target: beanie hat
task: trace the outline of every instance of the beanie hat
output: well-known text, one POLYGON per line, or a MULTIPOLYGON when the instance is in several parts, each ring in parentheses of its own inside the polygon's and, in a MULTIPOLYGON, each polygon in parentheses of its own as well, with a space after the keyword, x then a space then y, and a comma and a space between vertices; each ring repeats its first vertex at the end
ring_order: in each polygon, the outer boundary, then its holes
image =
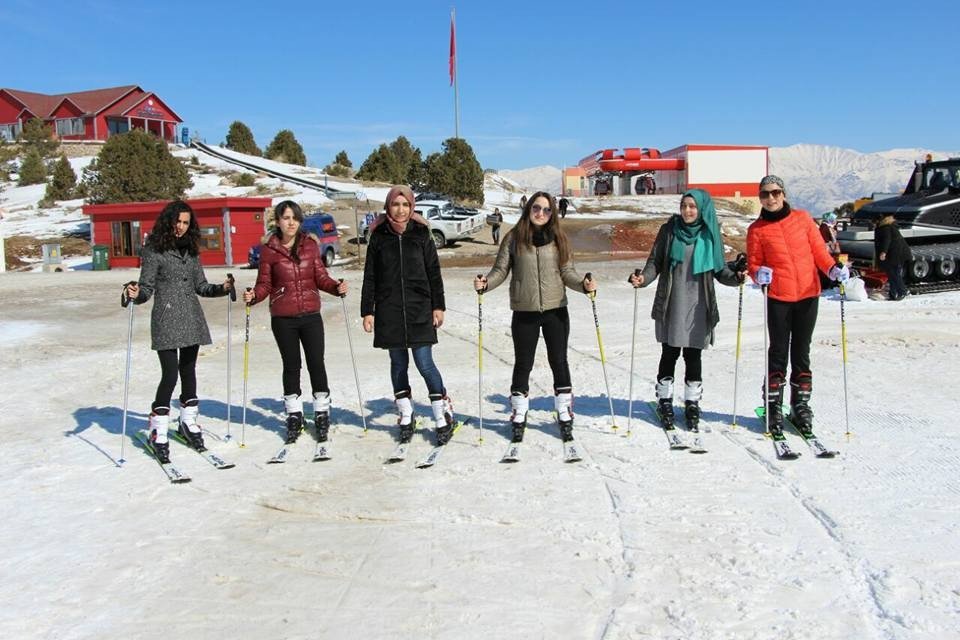
POLYGON ((785 190, 784 181, 779 177, 775 175, 771 174, 764 177, 760 180, 759 188, 762 189, 766 186, 773 184, 777 185, 780 189, 785 190))

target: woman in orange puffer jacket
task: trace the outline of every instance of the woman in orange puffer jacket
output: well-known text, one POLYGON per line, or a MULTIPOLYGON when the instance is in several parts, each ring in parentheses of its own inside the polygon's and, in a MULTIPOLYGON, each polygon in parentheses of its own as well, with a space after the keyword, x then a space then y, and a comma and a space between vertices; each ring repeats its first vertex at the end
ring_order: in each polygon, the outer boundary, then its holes
POLYGON ((747 234, 748 270, 752 278, 766 290, 769 342, 766 403, 767 428, 774 437, 782 435, 783 418, 781 411, 788 355, 791 363, 791 421, 803 432, 812 432, 813 413, 809 405, 812 389, 812 375, 810 367, 810 344, 817 317, 820 288, 818 269, 831 279, 845 281, 849 275, 847 268, 837 264, 826 248, 817 226, 806 211, 792 209, 786 200, 784 182, 778 176, 768 175, 760 181, 759 194, 762 210, 759 218, 750 225, 747 234))

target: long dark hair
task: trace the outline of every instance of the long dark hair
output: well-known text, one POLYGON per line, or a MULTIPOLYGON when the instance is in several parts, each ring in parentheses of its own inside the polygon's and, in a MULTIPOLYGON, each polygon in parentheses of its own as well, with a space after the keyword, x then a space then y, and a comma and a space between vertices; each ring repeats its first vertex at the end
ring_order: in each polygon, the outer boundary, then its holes
POLYGON ((190 213, 190 224, 185 236, 188 241, 187 251, 193 256, 198 256, 200 247, 200 231, 196 216, 190 205, 181 200, 174 200, 167 204, 159 215, 146 241, 147 246, 158 252, 162 252, 176 248, 175 225, 181 213, 186 212, 190 213))
POLYGON ((560 267, 571 261, 572 253, 569 239, 561 227, 555 199, 552 195, 544 191, 538 191, 528 198, 523 208, 522 215, 516 226, 510 231, 514 236, 515 245, 518 251, 525 251, 533 248, 533 236, 535 227, 530 220, 531 210, 534 203, 540 196, 547 199, 552 213, 544 227, 544 231, 548 236, 552 236, 553 240, 557 247, 560 267))
POLYGON ((276 205, 274 211, 274 217, 275 225, 273 232, 281 242, 283 235, 279 223, 281 217, 285 212, 289 208, 293 213, 295 220, 301 223, 300 229, 295 237, 294 242, 290 250, 291 257, 295 262, 299 262, 299 258, 298 251, 302 235, 302 224, 304 220, 304 216, 301 207, 295 202, 291 200, 285 200, 276 205))

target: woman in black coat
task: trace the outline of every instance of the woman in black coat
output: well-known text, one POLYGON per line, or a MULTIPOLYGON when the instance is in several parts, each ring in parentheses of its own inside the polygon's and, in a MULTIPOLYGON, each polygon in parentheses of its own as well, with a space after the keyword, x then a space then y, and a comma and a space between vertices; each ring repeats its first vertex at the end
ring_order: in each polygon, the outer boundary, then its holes
POLYGON ((361 299, 361 312, 364 330, 374 333, 374 346, 388 350, 391 362, 391 376, 395 398, 399 411, 400 443, 411 441, 414 429, 410 386, 407 372, 411 351, 416 366, 427 386, 436 425, 438 445, 446 444, 453 432, 452 404, 446 394, 441 375, 432 358, 432 345, 437 342, 437 329, 444 321, 444 292, 437 250, 425 220, 413 213, 415 200, 412 192, 407 186, 395 186, 389 192, 385 204, 386 214, 372 230, 367 250, 361 299))
POLYGON ((161 376, 149 419, 151 444, 160 462, 169 462, 168 428, 171 398, 179 376, 181 387, 178 431, 189 445, 199 450, 204 450, 201 428, 196 424, 199 410, 196 388, 196 364, 200 345, 211 344, 211 337, 197 296, 216 297, 227 295, 232 285, 229 278, 221 285, 208 284, 199 260, 200 229, 192 208, 184 201, 172 201, 162 210, 144 246, 139 282, 127 285, 126 294, 135 304, 141 304, 154 297, 151 319, 151 348, 157 352, 161 367, 161 376))
POLYGON ((904 282, 904 275, 905 265, 912 260, 912 253, 909 246, 901 235, 893 215, 886 215, 879 218, 875 231, 875 254, 881 269, 887 274, 889 283, 889 300, 895 301, 902 300, 908 292, 904 282))

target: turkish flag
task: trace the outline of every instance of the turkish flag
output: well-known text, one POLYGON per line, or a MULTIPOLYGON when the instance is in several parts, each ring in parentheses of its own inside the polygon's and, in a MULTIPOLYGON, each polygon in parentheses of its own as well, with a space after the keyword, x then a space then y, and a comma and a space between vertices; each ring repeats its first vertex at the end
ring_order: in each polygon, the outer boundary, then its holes
POLYGON ((449 66, 450 83, 451 87, 454 83, 456 74, 456 42, 454 18, 451 14, 450 35, 449 66))

